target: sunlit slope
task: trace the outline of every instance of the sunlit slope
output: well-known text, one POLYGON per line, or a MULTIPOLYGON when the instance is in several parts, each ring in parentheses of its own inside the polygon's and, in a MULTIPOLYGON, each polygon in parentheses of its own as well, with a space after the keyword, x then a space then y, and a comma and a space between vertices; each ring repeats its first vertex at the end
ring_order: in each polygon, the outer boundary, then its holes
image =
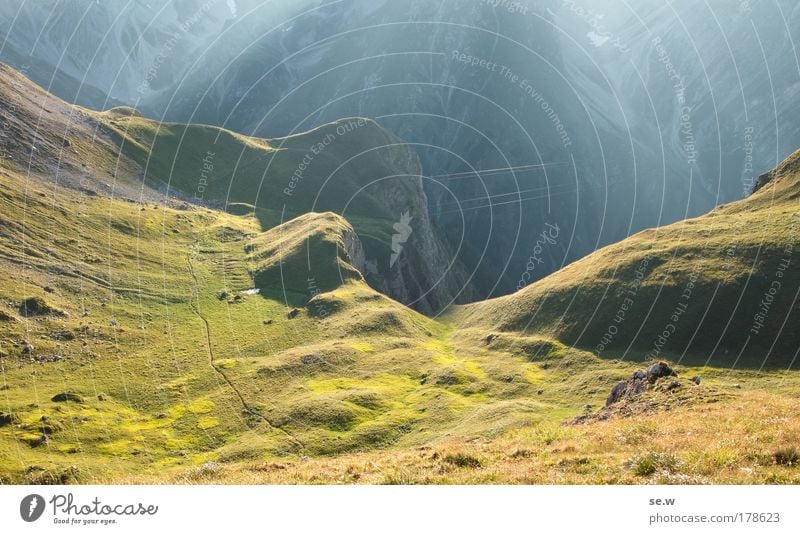
POLYGON ((347 280, 364 280, 359 269, 363 270, 364 260, 363 248, 351 225, 344 218, 332 213, 319 214, 311 212, 261 234, 248 245, 253 264, 254 281, 257 289, 302 293, 310 288, 317 292, 333 290, 347 280))
POLYGON ((375 198, 376 190, 385 184, 369 187, 372 181, 392 176, 392 183, 407 196, 416 195, 413 159, 397 162, 392 153, 406 153, 405 145, 375 123, 366 119, 345 119, 290 138, 270 140, 246 137, 217 127, 161 123, 144 118, 128 108, 115 108, 99 116, 119 135, 123 153, 130 156, 146 169, 148 178, 178 191, 223 207, 228 203, 249 203, 261 208, 285 212, 284 220, 309 211, 334 211, 375 217, 397 218, 375 198))
POLYGON ((237 213, 251 205, 264 230, 308 212, 331 212, 342 216, 353 226, 363 245, 365 258, 374 266, 368 279, 372 286, 424 312, 437 311, 454 300, 467 301, 472 294, 469 278, 429 219, 418 159, 410 147, 371 120, 360 118, 342 119, 307 132, 280 139, 262 139, 247 137, 217 127, 156 123, 127 108, 117 108, 95 116, 112 132, 123 153, 141 166, 148 185, 154 188, 177 192, 196 202, 237 213), (413 224, 403 256, 397 264, 391 263, 393 238, 398 232, 395 227, 407 215, 413 224))
POLYGON ((461 326, 545 335, 605 354, 658 357, 687 355, 707 357, 713 364, 780 365, 791 363, 800 345, 800 331, 796 326, 800 320, 800 261, 797 248, 800 236, 800 153, 796 153, 773 171, 761 178, 759 189, 750 198, 720 207, 705 216, 644 232, 597 252, 513 295, 453 310, 453 317, 461 326))
POLYGON ((152 201, 176 199, 241 215, 255 214, 263 231, 303 214, 331 212, 342 216, 352 225, 363 245, 365 260, 371 265, 366 278, 371 286, 425 313, 437 312, 455 301, 466 302, 474 295, 469 277, 429 218, 418 158, 408 145, 370 119, 347 118, 280 139, 259 139, 211 126, 160 123, 146 118, 130 107, 117 107, 101 113, 64 103, 6 65, 0 65, 0 117, 5 124, 0 141, 6 163, 22 174, 50 174, 59 184, 92 194, 152 201), (398 234, 404 237, 403 254, 393 260, 393 242, 398 234), (395 225, 410 220, 410 231, 399 234, 395 225))
MULTIPOLYGON (((112 199, 60 187, 55 193, 51 180, 2 170, 0 206, 0 369, 0 479, 4 482, 85 482, 189 470, 209 462, 233 463, 278 457, 335 454, 397 446, 416 446, 447 436, 492 435, 534 418, 551 402, 534 398, 542 380, 540 367, 513 353, 495 354, 453 338, 451 330, 370 289, 352 264, 359 246, 345 220, 333 214, 309 214, 262 233, 257 220, 177 203, 174 208, 112 199), (310 257, 316 270, 309 278, 294 261, 310 257)), ((576 398, 569 409, 559 400, 548 413, 569 415, 584 400, 576 398)))

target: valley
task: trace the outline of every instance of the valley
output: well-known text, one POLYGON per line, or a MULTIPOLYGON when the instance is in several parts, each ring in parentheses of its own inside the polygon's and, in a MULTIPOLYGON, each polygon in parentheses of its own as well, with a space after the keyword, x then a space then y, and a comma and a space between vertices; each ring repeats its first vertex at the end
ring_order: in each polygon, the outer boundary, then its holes
POLYGON ((4 127, 0 184, 0 478, 3 483, 338 483, 423 484, 446 483, 797 483, 800 377, 795 370, 798 270, 791 256, 797 243, 798 153, 761 178, 756 193, 698 218, 647 231, 600 250, 517 293, 483 302, 464 292, 470 277, 428 217, 418 161, 402 140, 369 119, 343 119, 285 138, 249 137, 216 127, 153 122, 126 106, 102 112, 67 104, 6 66, 0 67, 0 112, 4 127), (636 396, 605 406, 611 388, 658 360, 668 360, 679 378, 662 378, 636 396), (398 252, 396 235, 407 211, 413 231, 398 252), (774 296, 764 312, 763 295, 774 296), (455 274, 438 283, 446 269, 455 274))

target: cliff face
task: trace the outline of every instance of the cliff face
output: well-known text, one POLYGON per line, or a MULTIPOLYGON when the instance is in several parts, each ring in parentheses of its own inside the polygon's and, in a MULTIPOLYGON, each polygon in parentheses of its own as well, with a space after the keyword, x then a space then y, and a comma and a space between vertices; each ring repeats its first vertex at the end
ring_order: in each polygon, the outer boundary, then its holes
POLYGON ((374 193, 376 199, 399 217, 392 223, 392 232, 389 240, 390 248, 377 258, 369 258, 365 271, 369 283, 378 290, 426 314, 436 314, 452 304, 471 302, 478 297, 470 276, 440 230, 431 219, 428 210, 428 200, 424 190, 419 160, 415 152, 405 145, 398 145, 389 157, 393 167, 407 174, 403 179, 405 187, 399 187, 397 182, 390 179, 377 183, 374 193), (414 194, 408 194, 408 187, 414 194))
POLYGON ((516 172, 440 178, 424 181, 432 215, 469 270, 475 269, 482 296, 512 292, 525 280, 535 281, 605 245, 619 241, 637 231, 702 214, 718 204, 744 197, 760 172, 775 165, 800 143, 796 103, 800 88, 789 28, 796 27, 800 8, 784 0, 750 11, 743 6, 698 6, 694 0, 645 0, 626 6, 615 0, 528 1, 516 3, 349 0, 331 5, 320 4, 255 41, 248 34, 259 22, 233 24, 242 33, 203 53, 203 68, 188 73, 184 87, 146 98, 152 114, 165 112, 175 119, 229 124, 238 130, 270 135, 354 115, 374 117, 415 147, 429 176, 543 163, 560 165, 516 172), (559 226, 559 237, 542 248, 536 242, 549 225, 559 226))

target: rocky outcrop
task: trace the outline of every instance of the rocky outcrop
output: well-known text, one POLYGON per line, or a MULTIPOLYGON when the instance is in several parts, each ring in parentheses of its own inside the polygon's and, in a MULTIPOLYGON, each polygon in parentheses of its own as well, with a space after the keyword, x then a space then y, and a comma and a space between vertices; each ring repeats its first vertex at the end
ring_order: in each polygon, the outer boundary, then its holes
POLYGON ((800 170, 800 150, 798 150, 785 160, 777 167, 767 172, 760 175, 757 179, 753 187, 752 193, 754 194, 778 178, 785 175, 797 174, 800 170))
POLYGON ((368 283, 377 290, 423 313, 431 315, 440 312, 451 304, 474 301, 477 294, 463 265, 453 252, 444 236, 431 219, 428 209, 428 200, 423 184, 421 164, 415 152, 400 140, 395 138, 397 143, 388 156, 390 166, 409 174, 404 177, 402 187, 395 181, 389 180, 375 188, 374 197, 392 213, 398 214, 393 226, 390 241, 380 258, 369 258, 365 273, 368 283))
POLYGON ((648 367, 646 371, 642 370, 638 370, 634 372, 630 379, 619 382, 612 390, 606 401, 606 407, 623 400, 636 398, 640 396, 645 392, 653 388, 656 383, 662 378, 677 377, 677 373, 665 362, 659 362, 648 367))
POLYGON ((605 407, 593 412, 587 406, 587 412, 570 420, 565 424, 588 424, 615 418, 648 417, 655 413, 669 411, 680 407, 706 403, 714 403, 731 395, 710 387, 700 386, 701 382, 697 376, 690 380, 679 378, 674 370, 665 362, 659 362, 650 366, 645 370, 637 370, 627 379, 616 384, 609 395, 605 407))
POLYGON ((24 317, 32 318, 31 317, 49 316, 62 317, 66 315, 63 311, 59 310, 52 306, 43 299, 38 297, 31 297, 24 300, 19 307, 19 313, 24 317))

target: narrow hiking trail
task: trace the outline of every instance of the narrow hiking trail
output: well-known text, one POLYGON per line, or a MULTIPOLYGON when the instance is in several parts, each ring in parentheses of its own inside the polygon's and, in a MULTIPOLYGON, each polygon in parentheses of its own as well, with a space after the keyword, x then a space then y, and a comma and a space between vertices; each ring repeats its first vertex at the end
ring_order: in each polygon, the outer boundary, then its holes
POLYGON ((305 450, 305 445, 291 433, 284 429, 274 424, 266 417, 260 413, 247 402, 244 396, 227 375, 222 368, 216 365, 210 324, 208 320, 202 313, 200 309, 200 286, 195 267, 193 258, 196 250, 196 245, 187 256, 187 261, 188 269, 193 281, 193 289, 189 304, 192 311, 201 321, 203 325, 208 356, 209 364, 212 369, 227 385, 235 394, 243 408, 243 411, 252 417, 264 423, 272 430, 282 433, 288 437, 301 451, 305 450))

